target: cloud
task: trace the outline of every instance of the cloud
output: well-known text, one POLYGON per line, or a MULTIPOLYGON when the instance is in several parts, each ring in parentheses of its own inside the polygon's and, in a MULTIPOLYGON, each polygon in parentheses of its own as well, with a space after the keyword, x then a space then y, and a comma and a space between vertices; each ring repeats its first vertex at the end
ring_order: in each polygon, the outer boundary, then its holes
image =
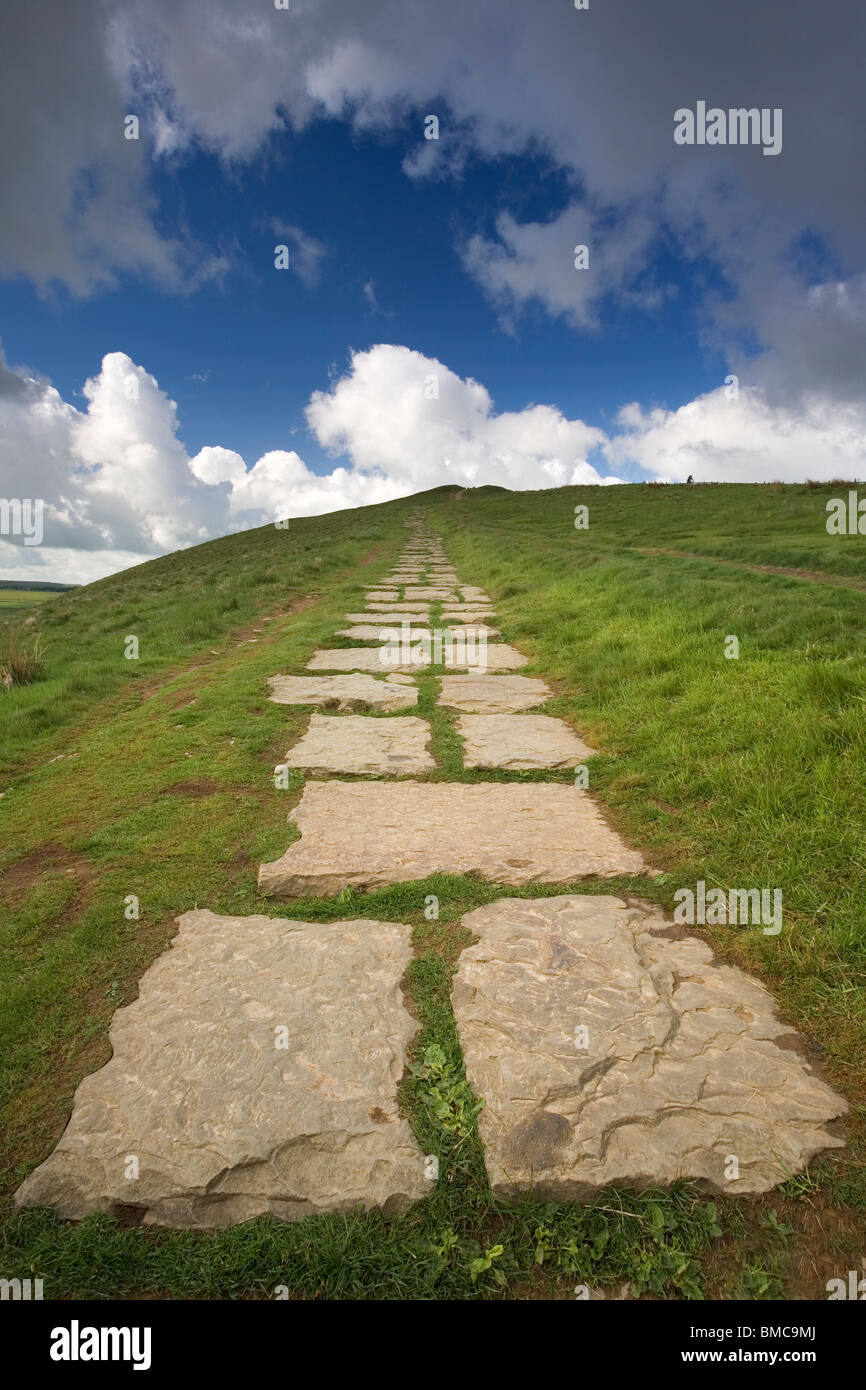
POLYGON ((752 482, 851 479, 866 475, 866 405, 852 403, 846 406, 817 395, 796 406, 772 404, 758 388, 740 388, 738 398, 732 398, 724 386, 675 410, 643 410, 635 403, 621 409, 617 421, 621 431, 604 445, 603 453, 613 467, 636 466, 650 476, 666 482, 683 482, 690 474, 699 482, 752 482))
POLYGON ((449 481, 471 485, 490 481, 521 488, 549 487, 573 480, 601 481, 586 454, 606 441, 603 432, 567 419, 549 405, 496 415, 487 391, 475 381, 464 381, 439 362, 403 347, 380 345, 353 357, 347 372, 327 391, 313 393, 307 418, 320 443, 351 460, 320 477, 294 451, 270 450, 249 467, 240 453, 210 444, 190 458, 178 436, 177 408, 152 375, 120 351, 105 355, 99 373, 85 382, 83 411, 64 401, 53 386, 27 372, 10 370, 0 354, 0 473, 6 489, 45 501, 44 545, 26 548, 21 537, 0 538, 0 575, 79 582, 212 537, 286 517, 309 515, 385 501, 449 481), (439 396, 428 397, 433 381, 439 396))
POLYGON ((224 270, 224 262, 188 240, 156 229, 157 205, 151 189, 146 140, 124 139, 124 117, 129 113, 124 78, 112 66, 106 16, 110 9, 94 0, 81 0, 74 6, 5 6, 0 9, 0 51, 3 55, 3 77, 0 86, 0 123, 10 136, 0 145, 0 275, 26 275, 42 288, 59 281, 77 295, 112 286, 123 273, 145 276, 172 290, 192 289, 224 270))
POLYGON ((22 537, 0 537, 0 577, 85 582, 161 553, 270 521, 378 503, 448 483, 469 487, 493 483, 517 490, 618 483, 625 477, 683 481, 690 473, 699 481, 795 481, 866 476, 866 407, 853 401, 843 406, 818 393, 795 405, 774 404, 759 387, 741 386, 736 400, 722 387, 676 410, 644 410, 636 402, 623 407, 610 434, 541 403, 499 413, 483 384, 457 375, 440 361, 401 345, 381 344, 352 355, 344 374, 309 399, 306 422, 320 444, 340 459, 328 474, 315 474, 296 451, 270 450, 249 467, 240 453, 210 444, 190 458, 178 437, 177 408, 152 375, 121 352, 106 354, 98 374, 84 383, 85 410, 65 402, 51 384, 27 371, 9 369, 0 352, 0 473, 5 491, 44 500, 44 544, 25 547, 22 537))
POLYGON ((275 235, 284 239, 290 250, 290 267, 308 288, 314 287, 320 279, 322 262, 329 253, 325 245, 314 237, 307 234, 300 228, 277 219, 271 219, 270 226, 275 235))
POLYGON ((352 354, 349 371, 327 392, 314 392, 307 410, 307 421, 321 444, 331 451, 348 455, 357 470, 379 470, 411 492, 449 482, 473 486, 491 483, 518 489, 549 487, 570 481, 575 470, 587 470, 595 483, 603 480, 588 463, 587 455, 606 441, 603 431, 564 417, 558 409, 545 405, 527 406, 523 411, 495 413, 489 392, 475 380, 461 378, 437 360, 400 345, 379 344, 367 351, 352 354))
POLYGON ((552 317, 565 317, 575 327, 596 331, 600 326, 599 310, 606 296, 613 295, 630 306, 646 310, 658 306, 664 291, 646 280, 644 272, 659 234, 657 225, 646 215, 628 217, 606 226, 604 216, 576 202, 547 223, 518 223, 508 211, 498 216, 496 241, 475 234, 464 246, 462 256, 465 268, 477 278, 510 326, 515 313, 528 302, 536 299, 552 317), (575 255, 579 248, 587 248, 582 255, 575 255))
MULTIPOLYGON (((412 178, 462 175, 473 159, 528 154, 561 173, 570 193, 548 221, 524 222, 514 208, 499 217, 495 235, 481 221, 462 238, 464 262, 507 318, 532 301, 581 328, 593 328, 608 290, 651 308, 661 289, 640 280, 662 233, 683 259, 706 257, 726 280, 726 296, 703 296, 707 340, 732 355, 741 339, 754 338, 763 352, 756 367, 767 390, 779 398, 801 388, 802 353, 796 342, 806 293, 828 282, 809 372, 823 376, 825 390, 846 395, 866 364, 861 333, 851 334, 844 305, 834 297, 834 282, 855 299, 865 268, 866 181, 844 171, 863 169, 866 131, 862 116, 862 54, 866 37, 866 11, 857 0, 837 0, 816 41, 813 0, 788 0, 780 43, 778 7, 733 0, 708 12, 692 0, 668 0, 663 12, 641 0, 577 11, 562 0, 503 8, 500 0, 439 0, 434 23, 426 0, 294 0, 289 11, 241 0, 78 0, 75 6, 6 6, 0 43, 7 67, 0 89, 0 114, 17 135, 0 150, 4 234, 0 270, 88 292, 126 273, 149 276, 170 288, 193 287, 225 268, 182 235, 164 230, 151 176, 151 165, 202 149, 233 167, 257 157, 273 134, 302 130, 317 119, 345 119, 362 131, 402 137, 401 163, 412 178), (754 147, 676 147, 673 111, 700 98, 715 104, 783 108, 784 152, 770 160, 754 147), (823 236, 837 261, 835 274, 789 264, 791 244, 806 229, 823 236), (563 254, 581 217, 596 241, 595 274, 580 283, 563 254), (142 139, 125 142, 121 128, 126 113, 141 113, 142 139), (424 116, 439 116, 439 140, 424 140, 424 116)), ((322 267, 314 244, 300 258, 311 283, 322 267)))

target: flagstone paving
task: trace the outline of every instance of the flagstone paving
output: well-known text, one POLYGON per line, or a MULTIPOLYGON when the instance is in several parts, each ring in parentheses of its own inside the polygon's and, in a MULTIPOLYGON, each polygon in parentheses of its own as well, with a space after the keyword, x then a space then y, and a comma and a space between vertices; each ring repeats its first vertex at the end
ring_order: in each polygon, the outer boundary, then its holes
POLYGON ((438 705, 472 713, 493 714, 510 714, 534 708, 550 698, 552 693, 544 681, 538 678, 512 675, 475 673, 464 675, 442 676, 438 705))
POLYGON ((394 639, 382 636, 383 632, 391 634, 397 633, 401 641, 403 637, 403 621, 413 624, 407 632, 408 640, 414 642, 422 640, 432 641, 434 631, 450 631, 464 638, 475 637, 488 639, 500 635, 498 629, 482 624, 459 624, 451 621, 436 628, 415 626, 418 620, 416 616, 407 614, 403 616, 359 615, 351 627, 338 630, 336 635, 364 642, 382 642, 394 639))
POLYGON ((561 719, 545 715, 521 714, 462 714, 457 721, 457 727, 464 744, 464 766, 468 768, 543 769, 574 767, 593 755, 594 751, 561 719))
POLYGON ((405 620, 413 624, 429 628, 429 616, 427 612, 419 613, 406 610, 393 612, 385 612, 372 610, 344 614, 345 621, 354 624, 377 624, 379 628, 392 626, 405 620))
POLYGON ((96 1211, 134 1216, 145 1225, 221 1227, 268 1213, 286 1220, 361 1206, 395 1212, 429 1192, 422 1154, 398 1109, 397 1088, 417 1025, 405 1008, 399 983, 412 955, 409 926, 368 920, 307 924, 262 916, 228 917, 198 909, 180 917, 178 936, 141 979, 138 1000, 116 1012, 109 1034, 114 1056, 103 1068, 83 1080, 76 1091, 71 1119, 53 1154, 30 1175, 16 1195, 17 1206, 48 1205, 74 1220, 96 1211))
MULTIPOLYGON (((418 1028, 404 1007, 400 983, 411 958, 410 926, 366 920, 313 924, 265 917, 222 917, 198 909, 179 918, 180 934, 143 977, 136 1002, 116 1013, 111 1026, 112 1060, 77 1087, 70 1123, 53 1153, 18 1189, 16 1205, 52 1204, 66 1218, 104 1210, 151 1225, 215 1227, 270 1213, 285 1220, 361 1206, 395 1213, 430 1192, 424 1160, 396 1101, 409 1043, 418 1028)), ((478 942, 461 954, 452 997, 470 1085, 485 1102, 478 1127, 493 1189, 508 1199, 530 1190, 552 1200, 591 1200, 610 1184, 652 1186, 687 1178, 724 1195, 764 1193, 842 1140, 834 1127, 847 1107, 812 1070, 807 1044, 779 1021, 770 994, 742 972, 715 959, 704 942, 667 923, 660 909, 606 895, 501 900, 462 919, 478 942)), ((524 887, 654 872, 605 822, 587 793, 559 782, 308 781, 291 818, 301 835, 278 860, 259 867, 260 891, 288 898, 369 889, 443 873, 477 873, 492 882, 524 887)), ((484 589, 461 583, 438 540, 417 526, 388 576, 371 586, 339 637, 376 643, 406 622, 407 665, 393 666, 393 646, 317 650, 306 667, 329 675, 278 675, 269 680, 273 702, 391 714, 419 704, 412 673, 430 666, 430 630, 451 627, 456 640, 442 651, 445 666, 470 673, 440 677, 438 705, 457 710, 466 768, 552 769, 576 766, 594 752, 561 718, 529 713, 552 695, 544 680, 506 673, 529 660, 506 643, 487 643, 495 610, 484 589), (431 625, 429 603, 445 605, 431 625)), ((427 718, 314 713, 284 763, 309 773, 399 777, 434 770, 427 718)))
POLYGON ((413 774, 432 770, 436 765, 429 752, 430 726, 426 720, 410 716, 390 720, 354 714, 341 717, 313 714, 306 733, 293 747, 283 760, 285 766, 313 771, 352 774, 413 774))
POLYGON ((326 676, 307 676, 279 675, 268 679, 273 691, 269 698, 276 703, 292 705, 318 705, 341 710, 352 710, 362 706, 388 711, 408 708, 418 703, 419 689, 411 683, 411 678, 399 673, 391 673, 383 679, 360 673, 326 676))
POLYGON ((451 589, 438 587, 416 586, 409 585, 405 587, 404 592, 405 597, 410 600, 416 600, 439 601, 453 603, 456 599, 456 593, 451 589))
POLYGON ((629 907, 616 897, 568 896, 527 900, 506 899, 467 914, 462 925, 481 939, 461 954, 452 999, 471 1088, 486 1101, 478 1122, 493 1191, 508 1199, 531 1189, 542 1199, 591 1201, 608 1183, 640 1187, 691 1179, 715 1192, 750 1196, 765 1192, 802 1169, 816 1153, 844 1143, 830 1126, 848 1107, 813 1071, 801 1039, 779 1020, 771 995, 745 973, 718 960, 704 942, 668 925, 660 908, 629 907))
POLYGON ((381 601, 368 599, 365 604, 368 609, 377 612, 404 612, 416 615, 429 616, 430 606, 428 602, 381 601))
POLYGON ((355 782, 330 781, 306 784, 298 806, 290 814, 302 835, 280 859, 260 866, 259 887, 264 892, 286 897, 335 894, 347 886, 368 889, 442 873, 464 874, 476 871, 487 880, 513 885, 566 883, 592 876, 607 877, 645 872, 647 864, 603 820, 589 796, 577 788, 549 783, 491 783, 355 782))
MULTIPOLYGON (((396 655, 398 659, 392 661, 387 644, 377 648, 366 647, 316 650, 307 665, 306 670, 329 671, 381 671, 385 669, 401 670, 424 669, 432 664, 432 656, 412 648, 405 658, 399 650, 396 655)), ((465 669, 477 666, 491 670, 515 669, 527 664, 528 658, 506 643, 487 643, 482 651, 480 644, 457 639, 450 648, 443 641, 442 666, 453 669, 465 669)))
POLYGON ((408 671, 422 669, 430 664, 429 660, 416 662, 393 663, 383 662, 380 653, 386 652, 385 648, 358 647, 354 648, 316 650, 307 665, 308 670, 382 672, 386 670, 408 671))
MULTIPOLYGON (((338 629, 336 635, 360 641, 381 643, 388 640, 388 637, 383 637, 383 633, 396 633, 402 635, 402 622, 398 619, 380 617, 375 623, 358 623, 344 629, 338 629)), ((412 626, 406 629, 407 639, 411 641, 430 640, 432 635, 430 628, 412 626)))

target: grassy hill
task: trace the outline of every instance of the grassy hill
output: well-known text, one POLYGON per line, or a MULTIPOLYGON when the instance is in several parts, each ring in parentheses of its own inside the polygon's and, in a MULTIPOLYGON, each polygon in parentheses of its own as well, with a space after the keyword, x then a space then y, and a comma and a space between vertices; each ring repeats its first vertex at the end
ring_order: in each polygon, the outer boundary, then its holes
MULTIPOLYGON (((445 488, 400 501, 243 533, 159 559, 0 621, 0 666, 9 636, 44 649, 44 678, 0 694, 0 971, 2 1274, 45 1273, 52 1292, 104 1298, 132 1291, 194 1297, 264 1296, 279 1282, 301 1297, 572 1297, 574 1282, 632 1284, 671 1297, 823 1297, 824 1282, 863 1254, 866 1219, 866 871, 863 785, 866 781, 866 538, 828 535, 825 503, 845 487, 776 486, 569 488, 533 493, 445 488), (128 1230, 101 1216, 71 1227, 38 1210, 9 1215, 11 1192, 60 1137, 78 1080, 108 1059, 107 1028, 115 1008, 135 997, 139 978, 174 934, 174 915, 196 905, 231 913, 287 911, 256 894, 256 866, 287 848, 286 816, 302 785, 278 792, 270 774, 308 718, 266 700, 266 676, 301 667, 399 553, 407 515, 421 507, 464 579, 491 592, 506 640, 516 642, 557 692, 551 711, 571 721, 601 753, 590 763, 590 786, 612 823, 659 869, 659 878, 608 881, 602 891, 637 893, 671 907, 678 886, 782 887, 786 928, 776 939, 749 928, 698 928, 720 955, 759 974, 810 1042, 812 1063, 849 1098, 851 1149, 760 1204, 710 1203, 688 1190, 643 1197, 619 1193, 593 1209, 527 1203, 511 1213, 492 1208, 475 1135, 457 1146, 437 1132, 417 1082, 406 1082, 405 1102, 425 1151, 446 1152, 454 1181, 397 1223, 365 1215, 282 1225, 265 1221, 209 1235, 128 1230), (574 529, 575 506, 589 508, 589 528, 574 529), (124 915, 131 894, 141 902, 138 921, 124 915), (739 639, 739 659, 724 656, 729 637, 739 639)), ((448 1001, 450 970, 465 939, 457 924, 461 913, 506 892, 468 878, 435 879, 368 894, 291 905, 294 918, 371 916, 414 923, 417 957, 410 972, 409 997, 423 1026, 417 1045, 440 1041, 459 1086, 461 1064, 448 1001), (424 921, 426 893, 440 896, 440 922, 424 921)), ((464 772, 448 713, 432 708, 432 681, 422 680, 422 711, 432 717, 441 777, 518 779, 536 774, 464 772)))

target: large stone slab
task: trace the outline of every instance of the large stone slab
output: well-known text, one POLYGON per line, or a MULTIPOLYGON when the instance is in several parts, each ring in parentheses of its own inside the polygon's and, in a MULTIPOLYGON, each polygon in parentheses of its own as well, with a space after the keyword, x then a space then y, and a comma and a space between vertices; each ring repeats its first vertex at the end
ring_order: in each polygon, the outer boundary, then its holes
POLYGON ((422 669, 431 663, 407 663, 395 665, 388 664, 379 654, 387 652, 387 648, 354 647, 354 648, 317 650, 307 664, 307 670, 348 671, 361 671, 381 673, 390 670, 405 671, 422 669))
MULTIPOLYGON (((338 630, 336 635, 358 641, 382 643, 384 634, 396 634, 396 640, 403 641, 403 621, 411 625, 407 631, 408 640, 415 642, 422 640, 432 641, 434 631, 444 633, 449 630, 458 637, 471 640, 472 637, 489 639, 499 635, 499 630, 483 624, 459 624, 454 622, 439 625, 434 630, 429 624, 419 627, 416 615, 405 615, 385 618, 380 614, 368 615, 359 615, 350 627, 338 630)), ((392 636, 386 636, 384 640, 395 640, 392 636)))
POLYGON ((467 605, 466 607, 455 607, 443 608, 441 612, 441 620, 445 622, 452 621, 466 623, 478 622, 494 616, 496 611, 491 608, 479 609, 467 605))
POLYGON ((452 603, 456 601, 456 594, 452 589, 440 587, 408 585, 404 590, 405 597, 410 600, 442 601, 452 603))
POLYGON ((398 1114, 397 1086, 404 1069, 407 1045, 418 1027, 404 1007, 399 983, 411 956, 409 926, 365 920, 310 924, 261 916, 225 917, 201 910, 184 914, 172 945, 143 976, 137 1001, 116 1012, 110 1031, 113 1058, 77 1088, 71 1119, 56 1148, 17 1191, 17 1206, 52 1205, 64 1217, 77 1219, 96 1211, 135 1216, 146 1225, 222 1227, 266 1213, 288 1220, 361 1205, 397 1212, 429 1190, 420 1153, 408 1125, 398 1114), (133 1159, 138 1163, 138 1178, 128 1178, 133 1159))
MULTIPOLYGON (((388 644, 375 648, 364 647, 317 650, 306 665, 306 670, 323 671, 357 671, 380 672, 387 670, 407 671, 424 669, 432 664, 432 658, 438 655, 434 646, 426 653, 418 649, 420 644, 408 647, 404 653, 402 642, 396 642, 393 651, 388 644)), ((458 633, 450 646, 442 639, 442 665, 449 669, 464 670, 476 667, 480 670, 506 670, 518 668, 528 663, 528 658, 506 643, 482 643, 469 639, 461 640, 458 633)))
POLYGON ((367 608, 374 613, 423 613, 425 618, 430 611, 430 603, 402 603, 391 600, 384 604, 376 598, 372 603, 367 602, 367 608))
POLYGON ((429 752, 430 727, 426 720, 411 716, 389 719, 360 715, 333 716, 313 714, 306 733, 293 747, 283 760, 285 766, 313 771, 362 775, 369 774, 412 774, 432 770, 436 765, 429 752))
MULTIPOLYGON (((499 642, 486 643, 485 659, 481 661, 468 663, 464 661, 446 659, 445 666, 456 668, 468 665, 478 665, 481 669, 485 668, 491 671, 504 671, 517 669, 529 663, 529 658, 508 644, 499 642)), ((460 626, 456 624, 452 630, 458 635, 461 631, 460 626)), ((470 631, 474 630, 471 626, 465 630, 470 631)))
POLYGON ((387 711, 402 709, 417 705, 419 693, 417 686, 407 684, 405 675, 398 680, 395 675, 377 678, 367 674, 357 673, 326 676, 307 676, 279 675, 268 679, 272 689, 270 699, 279 704, 320 706, 341 710, 351 710, 366 707, 387 711))
POLYGON ((478 1123, 493 1191, 507 1199, 532 1188, 542 1199, 591 1201, 609 1183, 639 1187, 692 1179, 716 1193, 751 1195, 765 1192, 800 1170, 818 1152, 844 1142, 826 1127, 848 1107, 811 1069, 800 1038, 778 1019, 772 997, 748 975, 715 959, 706 943, 667 926, 660 910, 631 908, 615 897, 567 896, 532 900, 503 900, 468 914, 462 924, 481 940, 462 954, 452 997, 470 1085, 486 1101, 478 1123))
POLYGON ((467 603, 478 605, 489 604, 491 601, 486 591, 477 586, 461 586, 459 590, 462 599, 467 603))
POLYGON ((378 627, 399 625, 403 620, 427 628, 429 627, 429 615, 428 611, 419 612, 404 610, 392 613, 372 610, 349 613, 344 615, 347 622, 354 624, 378 625, 378 627))
POLYGON ((515 713, 536 707, 550 697, 552 693, 543 680, 531 677, 472 673, 467 675, 442 676, 437 704, 472 713, 495 714, 515 713))
POLYGON ((539 769, 574 768, 595 752, 561 719, 545 715, 521 714, 464 714, 458 718, 458 731, 464 743, 464 766, 468 768, 539 769))
POLYGON ((389 603, 396 603, 399 598, 399 588, 367 590, 365 594, 365 602, 368 604, 389 603))
POLYGON ((607 826, 585 791, 557 784, 331 782, 307 783, 298 806, 290 814, 302 835, 279 860, 260 866, 259 885, 263 891, 287 897, 334 894, 350 884, 365 889, 422 878, 435 873, 479 873, 488 880, 513 885, 572 882, 587 877, 642 873, 646 867, 640 853, 631 849, 607 826))
MULTIPOLYGON (((396 633, 400 634, 402 630, 402 619, 383 619, 380 615, 375 622, 358 622, 347 628, 338 630, 336 635, 359 641, 380 643, 389 640, 389 634, 396 633)), ((413 626, 407 629, 407 636, 409 641, 418 641, 425 638, 431 640, 431 628, 413 626)))

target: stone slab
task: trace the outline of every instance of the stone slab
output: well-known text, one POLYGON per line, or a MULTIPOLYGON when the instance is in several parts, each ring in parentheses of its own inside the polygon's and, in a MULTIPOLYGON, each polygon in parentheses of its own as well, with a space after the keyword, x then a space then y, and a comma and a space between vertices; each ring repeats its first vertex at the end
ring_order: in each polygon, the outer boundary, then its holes
MULTIPOLYGON (((387 644, 380 647, 364 647, 317 650, 306 665, 306 670, 321 671, 354 671, 381 672, 385 670, 421 670, 432 665, 431 655, 418 651, 416 647, 409 648, 404 659, 402 651, 390 652, 387 644)), ((506 643, 485 643, 483 652, 480 644, 469 639, 460 642, 459 635, 450 647, 443 642, 442 665, 449 669, 462 670, 477 667, 481 670, 512 670, 527 664, 528 658, 506 643)))
POLYGON ((482 621, 495 616, 495 610, 490 608, 478 609, 467 605, 463 608, 457 607, 442 608, 441 617, 442 622, 453 621, 467 623, 482 621))
POLYGON ((368 920, 310 924, 261 916, 224 917, 200 909, 181 916, 179 934, 141 979, 138 1000, 116 1012, 110 1030, 112 1060, 79 1084, 68 1126, 53 1153, 32 1173, 16 1194, 17 1206, 46 1205, 75 1220, 97 1211, 135 1217, 144 1225, 222 1227, 266 1214, 289 1220, 362 1206, 396 1213, 429 1191, 420 1150, 398 1110, 397 1087, 417 1024, 405 1009, 399 983, 412 955, 409 926, 368 920), (131 1154, 138 1160, 138 1179, 127 1179, 131 1154))
MULTIPOLYGON (((518 669, 528 664, 529 658, 508 644, 500 642, 490 643, 486 643, 485 660, 470 663, 482 667, 486 664, 486 669, 492 671, 505 671, 518 669)), ((443 665, 455 668, 468 664, 456 659, 452 661, 446 660, 443 665)), ((459 634, 461 630, 461 626, 455 626, 453 630, 459 634)), ((475 631, 471 626, 465 631, 475 631)))
POLYGON ((382 680, 367 674, 358 673, 327 676, 309 676, 279 675, 268 679, 272 689, 269 699, 277 703, 291 705, 311 705, 342 710, 351 710, 366 707, 387 711, 402 709, 417 705, 419 692, 408 676, 391 673, 382 680))
POLYGON ((430 726, 426 720, 411 716, 390 719, 359 715, 331 716, 313 713, 305 735, 296 743, 283 760, 285 766, 311 771, 361 775, 370 774, 414 774, 434 769, 436 765, 429 752, 430 726))
POLYGON ((668 926, 659 908, 631 908, 615 897, 569 896, 534 900, 507 899, 467 914, 462 924, 481 940, 461 954, 452 999, 471 1088, 486 1101, 478 1123, 493 1191, 508 1200, 531 1188, 540 1199, 591 1201, 610 1183, 639 1188, 690 1179, 711 1192, 747 1196, 766 1192, 797 1172, 818 1152, 844 1143, 828 1127, 848 1106, 811 1070, 801 1039, 778 1018, 772 997, 742 970, 722 964, 703 941, 668 926), (728 1181, 724 1174, 732 1154, 738 1159, 739 1177, 728 1181))
POLYGON ((353 624, 378 625, 378 627, 398 625, 404 620, 420 626, 429 625, 429 615, 428 611, 420 612, 401 611, 392 613, 372 610, 344 614, 346 621, 353 624))
POLYGON ((458 720, 458 731, 464 743, 464 766, 468 768, 540 769, 573 768, 595 753, 564 720, 547 715, 531 714, 462 714, 458 720))
POLYGON ((438 625, 437 631, 450 631, 458 636, 469 638, 473 634, 479 637, 483 636, 488 639, 500 636, 500 630, 485 623, 475 621, 461 622, 453 620, 441 621, 438 625))
POLYGON ((366 599, 366 608, 378 612, 403 612, 428 615, 430 606, 428 602, 404 602, 392 600, 388 601, 372 600, 366 599))
POLYGON ((410 600, 442 601, 452 603, 456 601, 456 595, 453 589, 427 586, 415 586, 409 585, 404 590, 405 597, 410 600))
POLYGON ((390 670, 420 670, 431 663, 406 663, 402 665, 392 666, 383 661, 380 653, 388 652, 386 647, 356 647, 354 648, 317 650, 307 664, 305 669, 323 671, 361 671, 380 674, 390 670))
POLYGON ((351 885, 365 889, 422 878, 435 873, 480 873, 485 879, 511 885, 567 883, 587 877, 642 873, 646 867, 640 853, 631 849, 606 825, 589 796, 578 788, 548 783, 490 783, 354 782, 307 782, 300 801, 291 814, 301 834, 280 859, 260 866, 259 889, 285 897, 334 894, 351 885))
MULTIPOLYGON (((347 628, 338 630, 336 635, 359 641, 380 643, 389 640, 388 637, 383 638, 382 634, 392 632, 402 633, 401 619, 379 618, 377 622, 369 623, 358 622, 347 628)), ((412 626, 407 632, 408 639, 412 641, 418 641, 425 638, 431 640, 431 629, 412 626)))
POLYGON ((365 603, 380 603, 397 602, 399 598, 399 588, 393 588, 389 590, 367 590, 365 593, 365 603))
POLYGON ((531 709, 543 703, 552 693, 543 680, 531 677, 506 675, 473 673, 465 675, 442 676, 440 686, 439 705, 471 713, 492 714, 509 714, 531 709))
POLYGON ((500 635, 498 629, 482 624, 459 624, 455 622, 440 624, 434 629, 429 626, 418 626, 418 616, 412 614, 389 616, 378 614, 357 616, 350 627, 338 630, 336 635, 358 641, 371 642, 383 642, 382 632, 397 633, 397 640, 403 640, 403 621, 412 624, 407 635, 410 641, 433 640, 433 633, 449 631, 466 640, 483 637, 487 639, 500 635))
POLYGON ((483 589, 476 586, 461 586, 459 590, 461 596, 464 601, 468 603, 478 604, 489 604, 491 601, 487 593, 483 589))

